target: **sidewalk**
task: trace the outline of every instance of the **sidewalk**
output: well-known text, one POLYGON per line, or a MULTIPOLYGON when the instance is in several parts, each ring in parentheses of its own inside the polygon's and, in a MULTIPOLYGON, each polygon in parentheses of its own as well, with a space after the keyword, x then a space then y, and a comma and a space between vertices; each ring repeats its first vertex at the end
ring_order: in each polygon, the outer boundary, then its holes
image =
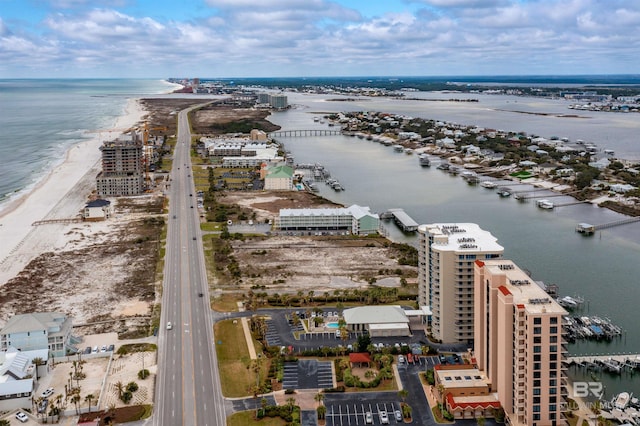
MULTIPOLYGON (((245 338, 247 343, 248 351, 251 359, 253 360, 257 359, 257 356, 249 326, 248 318, 245 317, 240 318, 244 333, 245 338)), ((237 302, 238 310, 240 313, 245 311, 243 302, 237 302)))

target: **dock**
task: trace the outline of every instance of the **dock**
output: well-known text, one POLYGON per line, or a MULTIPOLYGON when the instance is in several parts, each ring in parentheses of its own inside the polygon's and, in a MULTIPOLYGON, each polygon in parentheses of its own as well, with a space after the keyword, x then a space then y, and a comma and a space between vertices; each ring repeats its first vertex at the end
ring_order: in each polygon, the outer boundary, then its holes
POLYGON ((640 217, 634 217, 632 218, 624 219, 616 221, 603 224, 595 225, 590 224, 586 223, 580 223, 576 226, 575 231, 584 235, 588 236, 593 235, 596 231, 613 227, 638 222, 640 221, 640 217))
POLYGON ((399 209, 390 209, 386 212, 379 216, 383 219, 393 218, 396 224, 405 232, 413 232, 417 231, 418 223, 413 220, 403 209, 397 208, 399 209))
POLYGON ((569 365, 574 365, 594 370, 605 370, 611 373, 620 374, 623 370, 627 369, 631 370, 640 369, 640 354, 606 354, 604 355, 576 356, 567 357, 565 362, 569 365))

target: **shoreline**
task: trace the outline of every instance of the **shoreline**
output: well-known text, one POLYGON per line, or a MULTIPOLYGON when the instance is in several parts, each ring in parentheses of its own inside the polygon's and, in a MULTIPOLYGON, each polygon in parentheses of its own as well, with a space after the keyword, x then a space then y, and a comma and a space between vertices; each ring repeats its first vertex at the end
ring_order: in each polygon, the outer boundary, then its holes
MULTIPOLYGON (((64 218, 76 217, 87 201, 90 191, 86 192, 88 187, 95 189, 95 169, 100 169, 101 153, 99 149, 103 142, 99 134, 92 138, 73 145, 67 150, 63 161, 55 166, 36 183, 30 190, 8 202, 0 212, 0 240, 4 241, 0 248, 0 285, 17 275, 31 260, 41 254, 37 247, 44 238, 32 224, 47 217, 64 218), (33 239, 33 245, 28 243, 33 239)), ((121 114, 114 122, 112 128, 128 128, 141 121, 148 113, 137 98, 129 98, 121 114)), ((118 137, 122 132, 114 132, 118 137)))

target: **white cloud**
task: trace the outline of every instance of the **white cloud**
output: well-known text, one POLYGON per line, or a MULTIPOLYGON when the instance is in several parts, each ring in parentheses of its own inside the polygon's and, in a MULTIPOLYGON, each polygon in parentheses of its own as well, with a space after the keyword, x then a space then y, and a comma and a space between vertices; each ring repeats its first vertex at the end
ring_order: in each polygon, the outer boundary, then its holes
MULTIPOLYGON (((113 72, 141 72, 151 70, 182 75, 260 75, 277 72, 285 75, 398 74, 468 73, 481 72, 505 73, 509 72, 530 73, 534 62, 538 73, 547 66, 550 72, 578 73, 580 63, 598 64, 604 72, 621 72, 636 69, 634 56, 640 58, 640 3, 633 0, 529 0, 426 0, 413 3, 424 5, 419 11, 379 14, 374 18, 366 18, 358 11, 328 0, 206 0, 210 11, 203 18, 177 21, 167 21, 128 14, 114 8, 58 12, 48 16, 38 32, 0 18, 0 60, 8 59, 13 63, 41 64, 43 74, 52 69, 69 69, 75 65, 90 72, 100 72, 108 66, 113 67, 113 72)), ((58 0, 81 3, 83 0, 58 0)))

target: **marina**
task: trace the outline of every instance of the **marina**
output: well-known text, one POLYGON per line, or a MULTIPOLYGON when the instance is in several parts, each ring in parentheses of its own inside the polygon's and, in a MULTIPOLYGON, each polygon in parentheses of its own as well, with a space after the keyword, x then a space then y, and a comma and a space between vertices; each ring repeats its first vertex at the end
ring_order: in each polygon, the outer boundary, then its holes
POLYGON ((418 223, 409 216, 403 209, 398 208, 396 209, 391 209, 379 215, 381 219, 389 219, 393 218, 396 224, 405 232, 413 232, 417 231, 418 223))
POLYGON ((571 342, 580 339, 603 340, 609 341, 617 337, 623 336, 622 329, 618 326, 614 324, 608 319, 601 318, 597 316, 566 316, 564 325, 566 333, 566 339, 571 342))

